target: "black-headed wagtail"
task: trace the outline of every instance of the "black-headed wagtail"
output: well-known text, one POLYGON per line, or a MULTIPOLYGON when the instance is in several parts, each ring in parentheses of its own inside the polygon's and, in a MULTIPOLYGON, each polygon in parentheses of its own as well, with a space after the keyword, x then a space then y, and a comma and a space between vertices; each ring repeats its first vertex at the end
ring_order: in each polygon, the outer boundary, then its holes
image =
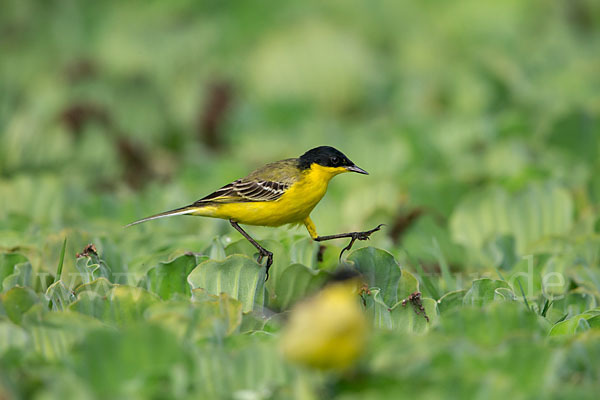
POLYGON ((380 229, 382 225, 368 231, 343 233, 325 236, 318 236, 315 225, 309 215, 325 194, 330 180, 338 174, 347 172, 368 173, 357 166, 342 153, 333 147, 321 146, 310 150, 298 158, 292 158, 270 163, 254 171, 244 178, 238 179, 190 205, 158 214, 133 222, 129 226, 155 219, 178 215, 192 215, 226 219, 230 221, 231 225, 259 250, 258 262, 267 257, 266 270, 268 278, 268 271, 273 261, 273 254, 264 248, 246 232, 238 224, 276 227, 286 224, 303 223, 314 241, 322 241, 341 238, 351 238, 350 243, 340 252, 340 257, 345 250, 349 250, 356 240, 367 240, 372 233, 380 229))

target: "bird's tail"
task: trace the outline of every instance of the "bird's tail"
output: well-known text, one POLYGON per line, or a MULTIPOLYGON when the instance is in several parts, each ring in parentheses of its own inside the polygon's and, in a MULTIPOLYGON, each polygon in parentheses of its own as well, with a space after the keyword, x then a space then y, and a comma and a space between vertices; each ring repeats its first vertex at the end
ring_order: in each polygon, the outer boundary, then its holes
POLYGON ((156 219, 174 216, 179 215, 183 215, 190 214, 198 210, 198 206, 187 206, 168 211, 157 214, 138 220, 126 225, 125 227, 129 227, 138 224, 148 221, 156 219))

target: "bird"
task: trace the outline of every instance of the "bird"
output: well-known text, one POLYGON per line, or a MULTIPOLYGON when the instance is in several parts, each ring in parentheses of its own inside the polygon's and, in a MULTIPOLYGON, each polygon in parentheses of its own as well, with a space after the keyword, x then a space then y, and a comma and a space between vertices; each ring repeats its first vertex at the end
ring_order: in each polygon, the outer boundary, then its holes
POLYGON ((335 239, 350 238, 350 242, 340 253, 340 259, 345 251, 350 249, 357 240, 368 240, 371 234, 379 230, 384 224, 367 231, 351 232, 322 236, 318 235, 315 225, 309 215, 326 193, 329 182, 334 176, 348 172, 353 172, 368 175, 368 172, 359 167, 340 151, 330 146, 320 146, 307 151, 299 157, 286 159, 267 164, 244 177, 228 184, 189 205, 150 216, 130 223, 126 227, 156 219, 180 215, 202 216, 228 220, 233 227, 258 250, 257 262, 262 265, 262 261, 266 256, 266 280, 273 261, 273 253, 263 247, 239 225, 246 225, 276 227, 288 224, 303 224, 314 241, 320 242, 335 239))
POLYGON ((289 318, 282 331, 280 338, 279 347, 284 357, 288 360, 295 363, 318 369, 343 371, 351 368, 365 351, 369 335, 369 323, 360 302, 360 293, 365 284, 361 276, 351 270, 339 270, 331 279, 324 288, 312 296, 297 303, 290 311, 289 318))

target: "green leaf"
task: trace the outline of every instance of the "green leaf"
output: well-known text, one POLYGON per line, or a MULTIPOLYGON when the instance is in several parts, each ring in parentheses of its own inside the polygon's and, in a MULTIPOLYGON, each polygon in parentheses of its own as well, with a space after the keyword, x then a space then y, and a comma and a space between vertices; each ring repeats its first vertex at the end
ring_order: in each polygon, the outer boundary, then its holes
POLYGON ((270 280, 266 284, 269 295, 268 304, 269 308, 286 309, 290 308, 295 302, 317 291, 325 282, 329 276, 326 272, 313 270, 301 264, 291 264, 280 273, 277 284, 272 284, 270 280))
MULTIPOLYGON (((200 293, 196 293, 196 298, 202 297, 202 301, 173 300, 166 302, 155 303, 146 310, 145 316, 151 322, 162 325, 173 333, 181 340, 189 340, 196 342, 201 339, 212 337, 222 338, 237 331, 242 321, 242 304, 225 294, 218 296, 208 295, 204 296, 200 293)), ((203 289, 195 289, 196 292, 203 289)))
MULTIPOLYGON (((187 367, 185 361, 188 350, 184 350, 177 337, 161 326, 145 323, 125 327, 120 331, 104 328, 92 330, 73 348, 72 355, 73 369, 93 393, 95 398, 150 398, 163 395, 172 391, 179 378, 185 379, 187 367)), ((168 398, 177 397, 169 394, 168 398)))
POLYGON ((512 290, 512 289, 501 287, 494 290, 494 301, 513 301, 517 299, 517 298, 515 294, 512 290))
POLYGON ((242 320, 240 327, 240 333, 246 333, 258 331, 262 331, 265 326, 267 322, 267 318, 265 316, 255 312, 251 312, 247 313, 243 313, 242 320))
POLYGON ((17 324, 20 324, 24 313, 28 311, 33 305, 39 302, 39 299, 35 292, 29 288, 16 286, 0 296, 0 300, 2 303, 6 313, 10 320, 17 324))
POLYGON ((169 262, 160 264, 152 268, 147 272, 148 286, 148 290, 157 294, 163 299, 170 299, 175 293, 191 296, 191 291, 187 279, 190 272, 197 266, 196 259, 193 255, 183 255, 169 262))
POLYGON ((284 313, 274 314, 270 316, 267 316, 263 313, 252 312, 243 314, 242 321, 239 331, 242 333, 263 332, 268 332, 272 333, 279 332, 286 321, 283 320, 287 315, 284 313))
POLYGON ((362 297, 365 300, 367 313, 369 314, 373 321, 375 327, 391 330, 394 326, 391 314, 390 309, 381 298, 381 290, 374 288, 370 290, 370 294, 362 297))
POLYGON ((65 236, 62 247, 61 248, 61 252, 59 258, 59 263, 57 267, 57 271, 54 282, 56 282, 61 279, 64 262, 66 248, 67 242, 67 237, 65 236))
POLYGON ((212 241, 210 245, 203 253, 208 255, 210 259, 216 260, 220 261, 225 259, 226 256, 225 249, 222 242, 219 237, 215 237, 212 241))
POLYGON ((586 112, 577 107, 574 111, 570 110, 562 115, 555 121, 550 129, 546 139, 549 146, 557 148, 561 151, 569 154, 576 160, 587 159, 590 163, 595 162, 598 158, 599 145, 600 145, 597 131, 598 121, 595 114, 586 112))
MULTIPOLYGON (((552 235, 567 234, 573 225, 574 209, 573 201, 567 189, 555 184, 547 184, 531 184, 524 190, 512 196, 500 187, 492 187, 471 194, 464 198, 456 208, 453 213, 450 220, 450 227, 452 235, 455 241, 470 249, 481 250, 487 242, 503 235, 512 235, 515 239, 516 254, 524 255, 530 245, 543 238, 552 235)), ((496 260, 498 265, 502 260, 496 260)))
MULTIPOLYGON (((547 334, 549 328, 545 319, 531 312, 518 302, 503 302, 490 303, 484 307, 473 307, 467 306, 453 309, 444 313, 436 328, 444 338, 453 338, 452 343, 459 346, 458 353, 466 349, 458 344, 465 340, 473 344, 481 345, 487 348, 494 347, 518 337, 524 337, 529 345, 537 340, 533 338, 540 338, 547 334)), ((515 362, 506 360, 510 365, 515 362)))
POLYGON ((74 294, 78 296, 81 292, 92 292, 103 297, 107 297, 112 289, 112 288, 117 286, 106 279, 107 278, 102 277, 91 281, 93 282, 85 283, 80 285, 74 289, 74 294))
MULTIPOLYGON (((227 256, 237 254, 242 254, 247 255, 250 259, 254 258, 257 253, 257 249, 247 240, 245 238, 233 242, 226 246, 224 252, 225 250, 225 256, 221 259, 223 259, 227 256)), ((213 260, 215 258, 209 257, 213 260)))
POLYGON ((4 292, 16 286, 25 286, 32 287, 33 285, 32 277, 33 271, 31 264, 27 261, 14 265, 14 272, 6 277, 2 282, 2 288, 4 292))
POLYGON ((348 260, 352 262, 357 270, 361 273, 366 280, 369 287, 379 288, 382 301, 389 306, 396 304, 398 300, 398 287, 402 273, 400 268, 394 258, 389 252, 371 247, 364 247, 354 251, 348 256, 348 260))
POLYGON ((567 272, 570 266, 574 264, 572 254, 561 254, 549 258, 543 267, 541 274, 543 278, 542 282, 544 295, 549 298, 560 297, 566 294, 568 290, 570 282, 567 276, 567 272))
POLYGON ((78 299, 69 306, 69 310, 76 311, 96 318, 107 323, 119 325, 123 325, 144 319, 144 311, 151 305, 159 300, 157 296, 141 288, 126 286, 116 285, 104 296, 90 290, 85 290, 78 294, 78 299))
POLYGON ((503 270, 509 270, 519 261, 515 249, 515 240, 513 236, 509 235, 497 235, 495 239, 488 242, 484 245, 483 251, 488 254, 490 259, 493 260, 494 265, 503 270))
POLYGON ((315 269, 317 264, 317 254, 319 250, 319 244, 310 238, 302 238, 292 242, 289 250, 290 258, 290 264, 302 264, 308 267, 308 268, 315 269))
POLYGON ((405 299, 411 295, 412 293, 420 291, 419 287, 419 283, 415 276, 404 268, 401 272, 401 278, 400 278, 397 290, 397 297, 398 301, 405 299))
POLYGON ((105 278, 110 281, 112 280, 111 272, 107 265, 100 259, 97 257, 84 256, 77 258, 75 266, 81 277, 83 283, 89 283, 99 278, 105 278))
MULTIPOLYGON (((206 330, 209 326, 212 332, 221 331, 223 335, 230 335, 237 331, 241 324, 242 320, 242 303, 232 298, 223 292, 218 296, 210 296, 210 300, 205 300, 201 302, 195 301, 192 303, 199 313, 195 318, 199 323, 198 331, 206 330)), ((188 333, 195 327, 188 326, 188 333)), ((195 289, 197 291, 202 289, 195 289)))
POLYGON ((0 320, 0 356, 8 350, 16 348, 22 349, 26 349, 29 344, 31 339, 30 336, 26 330, 8 321, 4 321, 0 320))
POLYGON ((32 340, 32 350, 43 357, 48 360, 57 360, 65 356, 74 344, 83 338, 89 330, 100 327, 101 323, 97 320, 88 316, 77 313, 65 311, 30 314, 25 315, 23 324, 31 334, 32 340))
POLYGON ((600 329, 600 314, 597 314, 587 319, 587 321, 589 325, 592 329, 600 329))
POLYGON ((506 281, 510 283, 517 292, 521 292, 520 291, 517 281, 521 282, 522 285, 525 292, 528 296, 536 296, 542 293, 542 276, 540 273, 547 258, 543 256, 532 256, 530 257, 525 257, 516 263, 511 270, 503 274, 506 281))
POLYGON ((15 265, 29 261, 24 255, 17 253, 0 253, 0 282, 4 281, 6 277, 14 273, 14 269, 15 265))
POLYGON ((406 333, 416 333, 418 334, 426 332, 438 318, 437 303, 435 300, 428 298, 422 299, 421 301, 429 319, 429 323, 420 309, 416 308, 408 301, 403 306, 402 302, 398 302, 394 307, 390 308, 384 303, 380 296, 381 292, 377 289, 371 289, 371 294, 366 297, 367 307, 367 311, 373 319, 375 327, 406 333))
MULTIPOLYGON (((575 265, 571 264, 568 269, 568 277, 572 279, 577 286, 585 289, 590 292, 600 292, 600 269, 594 267, 596 261, 592 261, 592 265, 586 264, 582 265, 575 260, 573 260, 575 265)), ((555 279, 556 284, 560 287, 558 279, 555 279)))
POLYGON ((548 312, 547 315, 548 320, 556 322, 560 319, 570 318, 588 311, 593 308, 598 306, 598 302, 595 295, 584 290, 577 289, 570 292, 565 296, 561 298, 553 300, 552 306, 548 312))
POLYGON ((192 289, 203 288, 208 294, 219 295, 222 293, 226 293, 233 298, 239 300, 243 305, 244 312, 250 311, 257 307, 262 307, 264 303, 264 293, 265 271, 264 267, 258 265, 255 261, 244 255, 231 255, 220 261, 208 260, 199 264, 188 276, 188 281, 192 289))
POLYGON ((268 398, 273 389, 290 387, 290 383, 295 380, 297 370, 292 370, 288 364, 283 361, 274 336, 263 332, 257 332, 250 335, 235 335, 229 338, 224 347, 206 346, 195 354, 195 362, 197 366, 192 377, 193 381, 198 384, 198 398, 209 399, 242 398, 249 395, 258 398, 268 398))
POLYGON ((404 307, 400 304, 396 305, 391 311, 394 329, 402 332, 419 334, 428 331, 438 319, 437 303, 434 299, 428 298, 422 298, 421 302, 429 320, 426 319, 422 313, 422 311, 416 308, 408 301, 404 307))
POLYGON ((600 327, 599 324, 600 320, 598 319, 599 315, 593 312, 586 312, 575 316, 566 320, 556 323, 551 329, 548 336, 553 336, 570 335, 594 328, 596 329, 600 327))
POLYGON ((49 301, 51 309, 54 311, 60 311, 65 310, 67 306, 77 299, 76 298, 75 294, 70 291, 64 284, 61 279, 49 286, 46 292, 46 297, 49 301))
POLYGON ((590 330, 591 328, 588 322, 587 323, 587 319, 579 319, 578 322, 575 333, 581 333, 590 330))
POLYGON ((463 306, 463 300, 467 291, 466 289, 462 289, 456 291, 448 292, 438 300, 438 309, 441 315, 449 311, 463 306))
MULTIPOLYGON (((288 248, 284 246, 283 241, 280 242, 272 240, 261 240, 260 242, 265 248, 274 253, 274 259, 269 271, 269 276, 268 285, 276 285, 282 272, 290 265, 289 259, 288 248)), ((234 242, 225 248, 225 250, 227 255, 245 255, 253 260, 257 259, 257 249, 245 239, 241 239, 240 241, 234 242)), ((261 264, 265 264, 264 258, 261 264)))
POLYGON ((480 307, 493 302, 496 294, 496 289, 501 288, 505 288, 510 289, 509 285, 505 281, 488 279, 488 278, 474 280, 472 283, 472 287, 465 293, 463 300, 463 305, 472 305, 480 307))

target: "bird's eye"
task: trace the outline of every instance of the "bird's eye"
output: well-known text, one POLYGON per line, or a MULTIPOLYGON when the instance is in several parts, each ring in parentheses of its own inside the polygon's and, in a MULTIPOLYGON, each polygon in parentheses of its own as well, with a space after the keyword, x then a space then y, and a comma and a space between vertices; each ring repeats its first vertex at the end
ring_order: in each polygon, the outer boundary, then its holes
POLYGON ((332 165, 338 165, 340 160, 339 159, 339 158, 334 156, 334 157, 331 158, 331 161, 332 165))

